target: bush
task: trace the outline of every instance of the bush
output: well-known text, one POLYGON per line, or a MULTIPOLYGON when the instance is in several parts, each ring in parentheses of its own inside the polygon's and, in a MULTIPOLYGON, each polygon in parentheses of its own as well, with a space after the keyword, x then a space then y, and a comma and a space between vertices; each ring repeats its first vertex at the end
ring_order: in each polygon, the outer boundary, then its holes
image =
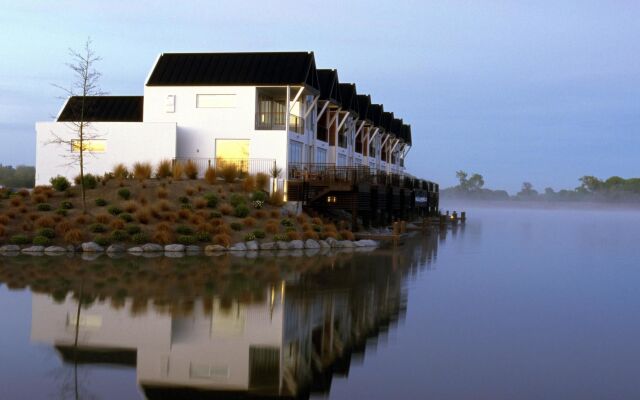
POLYGON ((48 203, 42 203, 37 205, 37 210, 40 211, 50 211, 52 208, 50 204, 48 203))
POLYGON ((96 215, 95 220, 99 223, 106 224, 110 222, 112 218, 109 214, 103 213, 96 215))
POLYGON ((197 243, 197 239, 195 236, 191 235, 179 235, 177 239, 177 242, 184 245, 192 245, 196 243, 197 243))
POLYGON ((128 178, 130 174, 127 168, 124 164, 120 163, 116 165, 115 165, 112 172, 113 177, 119 179, 123 180, 128 178))
POLYGON ((254 230, 253 233, 256 239, 262 239, 266 237, 266 235, 264 231, 260 230, 254 230))
POLYGON ((284 203, 284 198, 282 192, 278 191, 271 194, 269 198, 269 203, 274 206, 282 206, 284 203))
POLYGON ((296 231, 292 230, 287 232, 286 231, 286 235, 288 239, 288 240, 292 241, 293 240, 299 240, 301 239, 301 235, 296 231))
POLYGON ((219 207, 219 209, 222 215, 230 215, 234 210, 232 206, 228 204, 225 203, 219 207))
POLYGON ((141 228, 137 225, 133 224, 129 224, 125 226, 125 231, 130 235, 135 235, 140 233, 141 232, 141 228))
POLYGON ((51 186, 57 191, 59 192, 63 192, 68 189, 71 185, 67 178, 59 175, 58 176, 51 178, 50 181, 51 186))
POLYGON ((234 207, 236 207, 241 204, 246 204, 246 198, 239 194, 235 193, 230 196, 230 201, 229 199, 230 204, 234 207))
POLYGON ((211 240, 211 234, 205 231, 201 231, 196 233, 196 237, 197 241, 202 242, 210 242, 211 240))
POLYGON ((156 170, 156 177, 160 179, 169 178, 172 174, 171 160, 163 160, 161 161, 160 161, 156 170))
POLYGON ((224 247, 229 247, 231 244, 231 237, 226 234, 222 233, 214 236, 213 241, 216 244, 220 245, 224 247))
POLYGON ((184 165, 184 173, 188 179, 193 179, 191 180, 197 179, 198 175, 198 168, 196 164, 193 160, 188 160, 184 165))
POLYGON ((121 242, 125 241, 129 238, 129 234, 124 230, 119 229, 112 231, 110 235, 110 239, 114 242, 121 242))
MULTIPOLYGON (((84 174, 84 178, 83 181, 85 189, 95 189, 97 186, 98 182, 97 177, 91 174, 84 174)), ((81 179, 79 175, 73 180, 76 185, 80 185, 81 183, 81 179)))
POLYGON ((222 217, 222 214, 218 211, 213 211, 209 214, 209 218, 214 219, 218 219, 222 217))
POLYGON ((156 196, 160 199, 165 199, 167 198, 169 193, 168 192, 165 188, 159 188, 156 193, 156 196))
POLYGON ((252 201, 257 201, 266 202, 268 198, 268 194, 262 191, 256 191, 252 193, 251 198, 252 201))
POLYGON ((130 198, 131 194, 130 190, 126 188, 120 188, 117 193, 119 197, 125 200, 127 200, 130 198))
POLYGON ((176 233, 184 235, 192 235, 194 230, 189 227, 184 225, 181 225, 176 228, 176 233))
POLYGON ((149 242, 148 236, 144 233, 142 232, 138 232, 140 233, 133 234, 131 239, 132 239, 133 242, 137 244, 143 244, 149 242))
POLYGON ((115 216, 116 216, 122 213, 122 210, 118 207, 114 205, 108 207, 107 211, 111 214, 115 216))
POLYGON ((248 216, 250 212, 249 208, 244 204, 239 204, 241 205, 236 206, 234 210, 234 215, 239 218, 243 218, 248 216))
POLYGON ((20 245, 30 244, 30 239, 26 235, 18 234, 10 237, 10 240, 9 240, 11 244, 20 245))
POLYGON ((137 221, 143 224, 148 224, 150 221, 151 217, 148 211, 144 209, 137 211, 134 217, 138 220, 137 221))
POLYGON ((251 227, 255 226, 256 222, 255 218, 251 217, 247 217, 243 220, 243 224, 247 227, 251 227))
POLYGON ((49 246, 51 242, 52 241, 48 238, 44 236, 35 236, 32 241, 32 244, 40 246, 49 246))
POLYGON ((269 175, 264 173, 258 173, 255 178, 256 184, 257 189, 265 191, 268 190, 269 179, 270 179, 269 175))
POLYGON ((350 240, 350 241, 354 240, 354 236, 352 232, 347 230, 342 230, 340 231, 339 232, 339 236, 342 237, 343 240, 350 240))
POLYGON ((233 183, 236 179, 238 175, 238 170, 235 165, 230 163, 225 163, 220 169, 220 173, 222 176, 225 182, 229 183, 233 183))
POLYGON ((285 218, 280 221, 280 223, 281 225, 287 227, 293 227, 294 225, 293 221, 292 220, 288 218, 285 218))
POLYGON ((105 199, 101 198, 97 198, 96 200, 95 198, 95 205, 99 207, 102 207, 107 205, 108 203, 105 199))
POLYGON ((49 239, 53 239, 56 235, 54 229, 50 228, 41 228, 43 229, 39 229, 36 233, 37 236, 41 236, 49 239))
POLYGON ((289 241, 288 236, 284 234, 277 234, 274 236, 274 240, 277 241, 289 241))
POLYGON ((206 170, 204 176, 204 178, 206 182, 212 185, 216 183, 217 178, 216 169, 211 166, 209 166, 206 170))
POLYGON ((303 239, 311 239, 318 240, 319 238, 319 236, 317 232, 311 230, 307 230, 303 232, 303 239))
POLYGON ((63 216, 67 216, 68 212, 66 209, 65 209, 60 208, 55 211, 56 214, 65 217, 63 216))
POLYGON ((81 243, 83 239, 83 235, 81 231, 78 229, 70 229, 65 233, 64 238, 64 242, 70 244, 77 244, 81 243))
POLYGON ((109 246, 111 242, 110 240, 107 236, 103 235, 96 235, 95 237, 94 235, 93 242, 103 247, 109 246))
POLYGON ((255 178, 251 175, 247 175, 249 176, 246 176, 242 183, 242 188, 244 192, 250 192, 254 191, 256 186, 255 182, 255 178))
POLYGON ((95 223, 90 225, 89 226, 89 231, 93 233, 103 233, 107 231, 107 227, 104 224, 100 223, 95 223))
POLYGON ((117 216, 122 220, 126 222, 132 222, 134 219, 132 215, 128 213, 122 213, 117 216))
POLYGON ((245 235, 244 240, 245 241, 252 241, 256 239, 256 237, 254 233, 249 233, 245 235))
POLYGON ((40 217, 35 221, 36 225, 37 226, 41 228, 50 228, 54 226, 56 222, 55 218, 51 216, 46 215, 40 217))
POLYGON ((188 204, 190 201, 189 197, 183 196, 182 196, 178 198, 178 201, 183 204, 188 204))
POLYGON ((207 202, 207 207, 210 208, 216 208, 219 200, 217 196, 216 195, 212 193, 208 193, 203 196, 204 198, 207 202))
POLYGON ((60 204, 60 208, 63 209, 67 210, 72 209, 74 208, 72 203, 69 201, 64 201, 60 204))
POLYGON ((259 210, 260 209, 262 209, 264 205, 264 202, 259 200, 255 200, 251 202, 252 207, 259 210))
POLYGON ((116 219, 112 220, 110 224, 109 223, 110 228, 116 230, 120 229, 124 229, 125 225, 125 223, 123 220, 119 219, 116 219))
POLYGON ((153 235, 152 239, 154 243, 164 244, 162 245, 170 244, 172 241, 172 233, 164 230, 157 230, 153 235))
POLYGON ((243 224, 238 222, 232 222, 230 225, 231 229, 236 230, 234 231, 239 231, 243 229, 243 224))
POLYGON ((150 163, 142 162, 136 162, 133 166, 133 174, 134 178, 140 180, 140 181, 148 179, 151 179, 152 167, 150 163))
POLYGON ((179 180, 183 178, 185 167, 184 169, 184 164, 178 161, 177 161, 173 163, 172 170, 172 175, 174 179, 179 180))

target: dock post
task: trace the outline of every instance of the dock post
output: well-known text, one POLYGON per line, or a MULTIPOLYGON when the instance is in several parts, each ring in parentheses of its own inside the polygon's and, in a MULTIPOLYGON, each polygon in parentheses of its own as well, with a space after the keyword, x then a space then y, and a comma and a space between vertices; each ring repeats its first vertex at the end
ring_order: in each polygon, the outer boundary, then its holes
POLYGON ((463 211, 461 213, 461 220, 463 223, 466 222, 466 213, 467 212, 463 211))

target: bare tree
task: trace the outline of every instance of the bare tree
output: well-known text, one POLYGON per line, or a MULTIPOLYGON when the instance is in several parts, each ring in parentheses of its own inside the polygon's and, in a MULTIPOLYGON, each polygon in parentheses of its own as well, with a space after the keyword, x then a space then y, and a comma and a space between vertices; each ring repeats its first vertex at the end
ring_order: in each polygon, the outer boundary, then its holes
POLYGON ((62 155, 69 160, 68 165, 78 165, 80 181, 83 213, 86 213, 86 197, 84 173, 86 155, 93 155, 94 148, 87 144, 101 136, 91 129, 90 122, 87 118, 90 104, 88 98, 92 96, 98 96, 106 94, 99 87, 98 83, 101 73, 95 69, 95 64, 102 59, 97 56, 92 48, 92 42, 89 37, 80 51, 69 49, 69 54, 72 61, 66 65, 73 71, 73 81, 69 88, 53 84, 64 91, 68 99, 67 108, 71 115, 66 120, 73 133, 70 137, 62 136, 52 132, 53 139, 48 143, 68 146, 69 152, 62 155))

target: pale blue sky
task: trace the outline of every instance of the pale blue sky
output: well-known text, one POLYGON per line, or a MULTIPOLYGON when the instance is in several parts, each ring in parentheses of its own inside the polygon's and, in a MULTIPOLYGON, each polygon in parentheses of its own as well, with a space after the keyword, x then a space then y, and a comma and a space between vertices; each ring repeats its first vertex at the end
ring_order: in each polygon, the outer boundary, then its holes
POLYGON ((144 81, 158 53, 176 51, 261 51, 314 50, 319 68, 337 68, 342 82, 355 81, 360 93, 366 93, 412 125, 414 144, 408 158, 410 173, 450 186, 458 169, 482 173, 490 187, 516 191, 524 179, 538 187, 576 187, 578 177, 589 174, 605 177, 616 174, 627 177, 640 175, 640 1, 420 1, 388 2, 278 1, 18 1, 0 0, 0 160, 1 164, 35 163, 35 121, 51 119, 61 107, 60 92, 49 84, 69 84, 72 75, 66 67, 68 47, 79 48, 87 36, 92 36, 95 50, 101 55, 102 88, 112 94, 142 95, 144 81))

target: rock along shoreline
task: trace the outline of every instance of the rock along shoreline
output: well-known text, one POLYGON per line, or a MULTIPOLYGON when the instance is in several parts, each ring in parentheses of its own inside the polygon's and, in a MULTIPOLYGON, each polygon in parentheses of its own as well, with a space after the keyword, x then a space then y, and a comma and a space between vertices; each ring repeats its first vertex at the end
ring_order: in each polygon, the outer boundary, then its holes
POLYGON ((241 255, 248 253, 256 253, 275 254, 274 252, 285 250, 306 250, 314 252, 326 251, 334 249, 349 250, 372 250, 380 246, 380 242, 372 240, 338 240, 331 238, 325 240, 313 240, 315 239, 269 242, 261 242, 255 241, 239 242, 227 247, 219 245, 211 245, 201 246, 193 245, 171 244, 163 245, 151 243, 129 247, 121 244, 113 244, 105 248, 94 242, 85 242, 78 246, 41 246, 31 245, 27 246, 9 245, 0 245, 0 256, 15 256, 21 254, 39 256, 45 255, 50 256, 57 256, 67 254, 98 255, 102 254, 113 255, 149 255, 173 257, 179 257, 185 255, 219 255, 225 253, 241 255))

